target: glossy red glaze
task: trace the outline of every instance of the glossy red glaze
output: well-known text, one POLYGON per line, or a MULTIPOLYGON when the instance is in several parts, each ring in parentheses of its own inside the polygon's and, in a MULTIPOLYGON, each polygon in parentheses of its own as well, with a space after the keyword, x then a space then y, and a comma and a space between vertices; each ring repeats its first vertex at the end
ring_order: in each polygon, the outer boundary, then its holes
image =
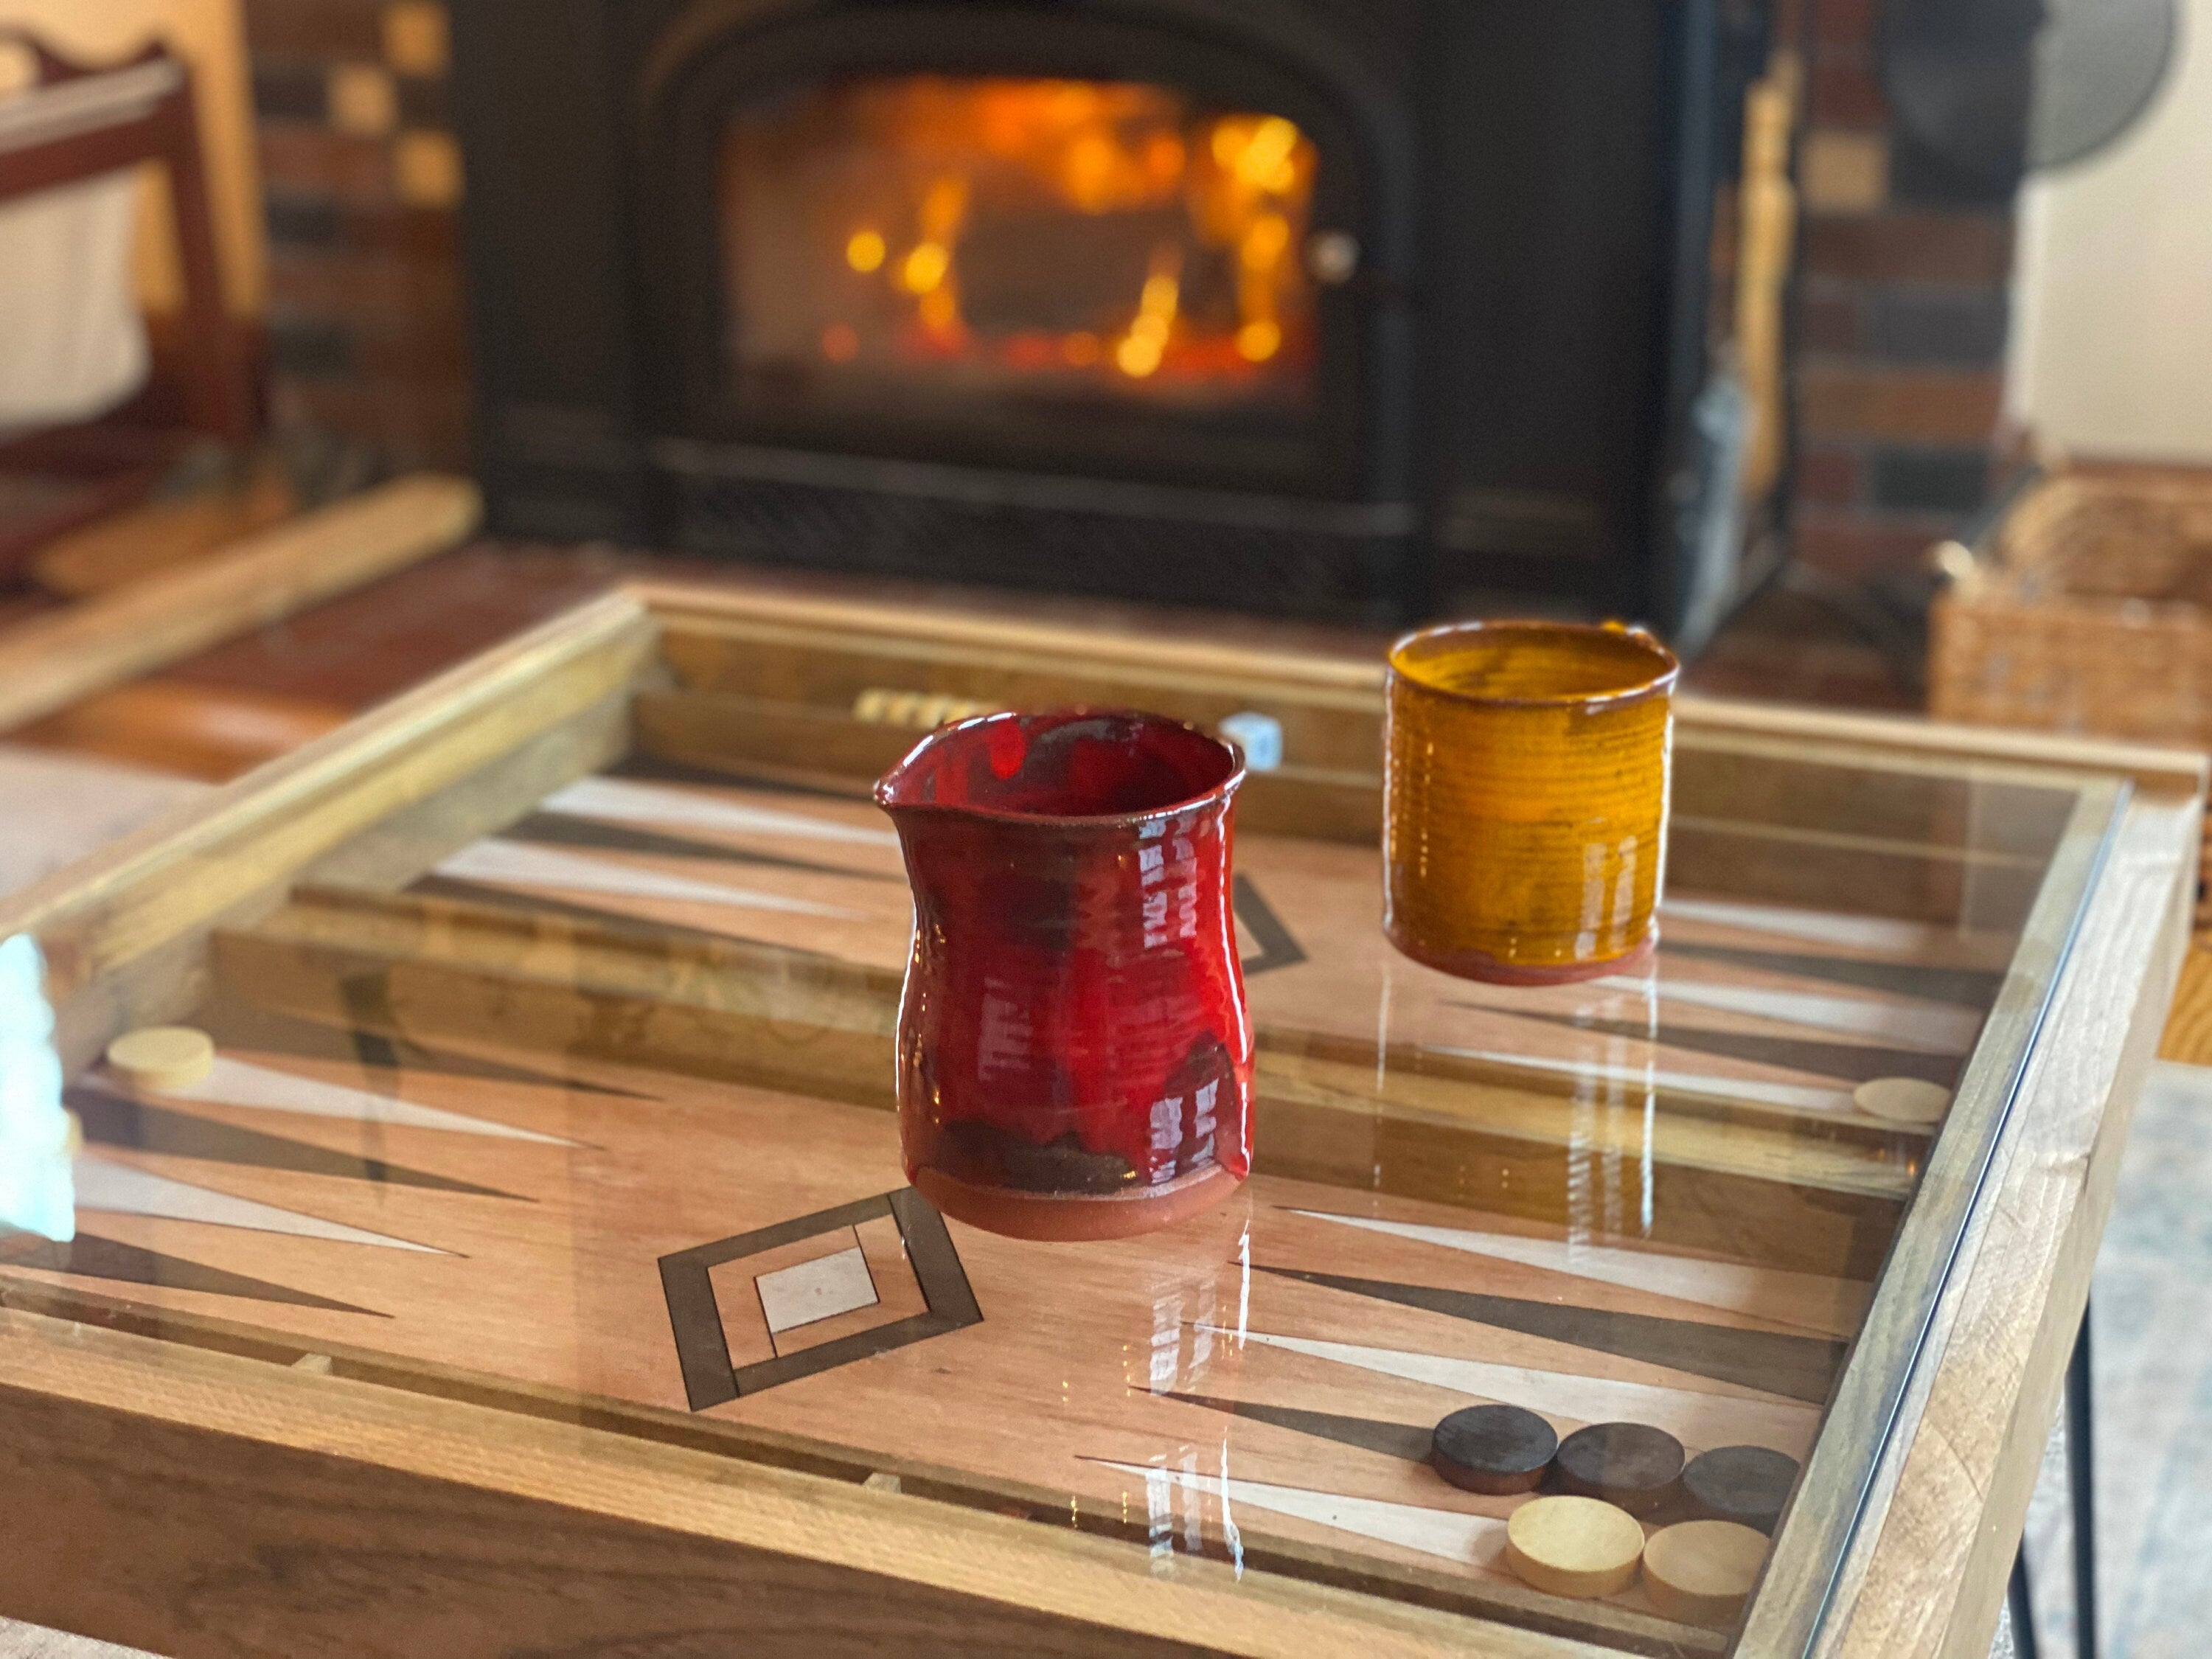
POLYGON ((921 743, 875 790, 899 832, 916 906, 916 929, 900 1009, 898 1089, 903 1152, 910 1179, 947 1213, 997 1231, 1058 1239, 1120 1237, 1164 1224, 1227 1194, 1249 1171, 1253 1048, 1230 900, 1234 795, 1244 775, 1237 750, 1191 726, 1139 713, 1074 710, 988 715, 945 727, 921 743))

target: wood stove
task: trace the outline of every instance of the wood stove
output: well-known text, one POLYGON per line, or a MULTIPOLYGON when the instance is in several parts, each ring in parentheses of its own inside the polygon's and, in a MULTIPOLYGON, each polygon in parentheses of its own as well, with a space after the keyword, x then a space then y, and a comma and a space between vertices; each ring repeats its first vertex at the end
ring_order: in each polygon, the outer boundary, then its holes
POLYGON ((1707 374, 1713 198, 1725 175, 1752 22, 1714 0, 476 0, 455 11, 455 90, 468 159, 468 246, 481 407, 480 458, 495 526, 509 533, 605 538, 832 568, 1381 621, 1480 599, 1680 620, 1702 544, 1693 401, 1707 374))

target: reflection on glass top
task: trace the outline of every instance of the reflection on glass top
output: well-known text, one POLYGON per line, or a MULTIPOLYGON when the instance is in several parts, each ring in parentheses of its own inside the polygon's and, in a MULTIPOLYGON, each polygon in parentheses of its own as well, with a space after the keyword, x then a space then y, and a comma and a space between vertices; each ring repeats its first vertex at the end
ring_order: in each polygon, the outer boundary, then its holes
POLYGON ((890 1102, 890 1038, 910 918, 896 837, 872 805, 632 760, 555 791, 512 823, 393 878, 376 849, 332 866, 261 924, 220 937, 203 1023, 219 1047, 212 1074, 171 1093, 133 1091, 96 1068, 66 1093, 82 1127, 73 1242, 0 1241, 8 1273, 63 1295, 117 1295, 170 1310, 179 1336, 210 1318, 283 1333, 305 1352, 368 1356, 610 1401, 641 1434, 703 1425, 739 1456, 757 1431, 818 1443, 839 1468, 929 1478, 933 1493, 1127 1538, 1166 1571, 1192 1553, 1552 1622, 1596 1640, 1725 1646, 1662 1620, 1640 1585, 1592 1602, 1558 1602, 1522 1586, 1502 1559, 1506 1519, 1526 1499, 1451 1485, 1429 1462, 1437 1422, 1485 1401, 1525 1407, 1565 1436, 1594 1423, 1641 1424, 1680 1443, 1691 1472, 1644 1507, 1646 1529, 1735 1504, 1765 1526, 1813 1444, 1908 1199, 2008 973, 2046 869, 2068 837, 2097 833, 2072 789, 1815 764, 1686 748, 1660 955, 1649 971, 1577 986, 1508 989, 1448 978, 1397 957, 1382 939, 1374 848, 1249 834, 1237 843, 1236 912, 1260 1049, 1255 1174, 1231 1203, 1171 1230, 1111 1245, 1017 1243, 943 1220, 904 1185, 890 1102), (1764 1487, 1701 1457, 1745 1446, 1772 1453, 1764 1487))

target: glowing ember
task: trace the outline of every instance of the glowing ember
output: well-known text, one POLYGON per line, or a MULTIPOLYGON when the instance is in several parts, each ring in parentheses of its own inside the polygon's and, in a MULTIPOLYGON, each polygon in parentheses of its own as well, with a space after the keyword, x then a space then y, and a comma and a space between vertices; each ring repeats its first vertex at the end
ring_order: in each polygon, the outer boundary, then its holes
POLYGON ((887 250, 884 240, 880 233, 869 228, 854 231, 847 242, 847 262, 855 272, 866 273, 878 270, 884 263, 887 250))
POLYGON ((1303 263, 1317 155, 1296 125, 1278 115, 1205 110, 1167 88, 1119 82, 926 76, 856 79, 818 87, 733 118, 722 158, 733 349, 745 367, 776 374, 829 363, 852 374, 954 370, 1202 400, 1308 397, 1315 356, 1315 296, 1303 263))

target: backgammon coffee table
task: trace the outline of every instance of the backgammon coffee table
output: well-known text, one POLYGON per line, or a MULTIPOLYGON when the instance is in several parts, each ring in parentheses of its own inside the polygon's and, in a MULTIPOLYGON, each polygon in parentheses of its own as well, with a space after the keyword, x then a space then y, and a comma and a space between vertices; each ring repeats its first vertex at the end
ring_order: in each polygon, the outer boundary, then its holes
MULTIPOLYGON (((83 1146, 73 1166, 74 1240, 0 1234, 0 1612, 196 1659, 200 1656, 1979 1656, 1987 1650, 2140 1085, 2186 941, 2203 780, 2196 757, 1685 701, 1677 739, 1671 873, 1656 967, 1581 986, 1512 990, 1446 978, 1393 953, 1377 929, 1380 666, 807 602, 638 587, 598 600, 264 769, 0 909, 0 933, 37 936, 83 1146), (866 788, 927 726, 957 708, 1085 702, 1279 727, 1283 758, 1240 799, 1235 907, 1260 1047, 1254 1178, 1212 1213, 1126 1243, 1020 1244, 946 1221, 903 1183, 892 1112, 892 1028, 910 918, 896 842, 866 788), (1684 1583, 1572 1597, 1535 1588, 1507 1558, 1508 1519, 1533 1497, 1447 1479, 1430 1457, 1442 1419, 1500 1403, 1590 1436, 1546 1480, 1613 1481, 1646 1531, 1720 1515, 1772 1533, 1746 1607, 1698 1587, 1688 1543, 1650 1554, 1684 1583), (120 1031, 181 1020, 215 1037, 214 1071, 167 1092, 129 1086, 99 1061, 120 1031), (1674 1441, 1692 1462, 1680 1481, 1609 1470, 1602 1449, 1674 1441)), ((1525 1456, 1491 1416, 1458 1419, 1453 1457, 1525 1456)))

